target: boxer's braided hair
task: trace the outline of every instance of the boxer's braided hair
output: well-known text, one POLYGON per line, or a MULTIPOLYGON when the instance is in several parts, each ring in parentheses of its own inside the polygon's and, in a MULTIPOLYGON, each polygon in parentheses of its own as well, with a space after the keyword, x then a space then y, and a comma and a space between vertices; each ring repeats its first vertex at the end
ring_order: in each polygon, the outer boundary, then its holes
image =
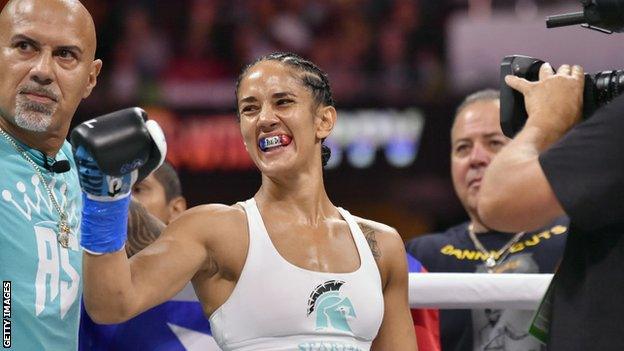
MULTIPOLYGON (((320 104, 327 106, 335 106, 335 102, 333 98, 332 93, 327 74, 313 63, 293 53, 288 53, 276 52, 261 57, 249 64, 243 69, 236 82, 236 96, 238 96, 239 86, 243 77, 246 75, 249 69, 258 63, 264 61, 277 61, 287 65, 303 73, 302 82, 304 86, 311 90, 316 107, 320 104)), ((321 148, 322 163, 325 167, 331 156, 331 149, 325 145, 323 138, 321 148)), ((237 108, 237 115, 239 114, 237 108)))

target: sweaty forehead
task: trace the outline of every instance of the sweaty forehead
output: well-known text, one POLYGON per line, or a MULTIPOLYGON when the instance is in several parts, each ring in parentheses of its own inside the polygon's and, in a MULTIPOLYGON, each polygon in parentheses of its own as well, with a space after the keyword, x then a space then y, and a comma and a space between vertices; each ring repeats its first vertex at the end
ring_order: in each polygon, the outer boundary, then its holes
POLYGON ((0 31, 9 36, 21 34, 43 43, 58 46, 77 46, 87 53, 95 52, 95 28, 91 17, 87 10, 78 1, 64 0, 13 0, 7 5, 0 15, 0 31))
POLYGON ((451 132, 451 138, 453 142, 459 139, 470 139, 486 135, 499 134, 503 135, 500 125, 499 106, 497 101, 489 100, 491 101, 480 101, 469 105, 462 109, 457 116, 451 132))
POLYGON ((300 75, 297 70, 280 62, 274 61, 262 61, 251 67, 241 82, 239 98, 250 93, 265 92, 271 93, 280 92, 297 92, 305 89, 302 83, 300 75))

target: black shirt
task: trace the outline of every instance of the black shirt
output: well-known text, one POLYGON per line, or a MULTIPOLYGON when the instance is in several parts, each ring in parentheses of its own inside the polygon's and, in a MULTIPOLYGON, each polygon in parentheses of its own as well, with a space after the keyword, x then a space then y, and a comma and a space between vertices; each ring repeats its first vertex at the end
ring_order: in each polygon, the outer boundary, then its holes
MULTIPOLYGON (((533 311, 489 310, 440 310, 440 337, 443 351, 478 350, 520 350, 524 351, 541 349, 541 345, 528 334, 528 325, 533 315, 533 311)), ((483 257, 468 236, 468 222, 449 228, 446 232, 420 236, 407 243, 407 251, 421 262, 429 272, 455 272, 466 273, 485 272, 483 257)), ((542 230, 524 234, 516 244, 511 246, 509 256, 496 267, 495 271, 501 273, 553 273, 561 257, 565 243, 568 223, 567 219, 563 218, 542 230)), ((476 235, 487 251, 497 251, 513 238, 514 234, 493 231, 476 235)))
POLYGON ((568 241, 561 266, 555 278, 553 307, 550 333, 549 350, 624 350, 624 96, 620 96, 605 107, 596 112, 591 118, 575 127, 556 144, 539 157, 540 164, 555 194, 571 221, 568 241))

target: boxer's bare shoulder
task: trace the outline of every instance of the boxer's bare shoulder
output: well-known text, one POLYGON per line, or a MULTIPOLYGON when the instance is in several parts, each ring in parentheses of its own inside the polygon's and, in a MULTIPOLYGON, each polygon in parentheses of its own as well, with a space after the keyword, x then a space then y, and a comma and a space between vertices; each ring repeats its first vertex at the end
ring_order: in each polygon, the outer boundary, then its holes
POLYGON ((382 223, 359 217, 355 217, 356 222, 362 231, 367 241, 380 270, 384 284, 386 282, 391 270, 396 264, 396 259, 405 260, 405 253, 403 241, 396 229, 382 223))
POLYGON ((359 217, 355 217, 356 222, 362 231, 368 243, 373 255, 377 260, 381 259, 384 253, 380 244, 383 242, 400 240, 400 237, 396 229, 382 223, 359 217))
POLYGON ((166 232, 172 231, 177 236, 184 236, 191 235, 196 236, 204 244, 211 247, 223 241, 233 240, 241 234, 246 234, 246 217, 245 212, 240 206, 234 205, 233 206, 221 204, 207 204, 194 207, 186 211, 176 219, 170 223, 166 232))

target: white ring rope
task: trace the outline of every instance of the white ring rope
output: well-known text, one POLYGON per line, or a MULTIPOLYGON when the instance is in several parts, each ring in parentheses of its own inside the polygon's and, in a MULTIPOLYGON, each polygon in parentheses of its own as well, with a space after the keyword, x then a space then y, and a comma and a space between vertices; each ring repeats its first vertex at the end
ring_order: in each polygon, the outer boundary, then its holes
POLYGON ((486 308, 536 310, 552 279, 553 274, 518 274, 456 273, 409 273, 409 302, 411 308, 468 309, 481 309, 486 308))
MULTIPOLYGON (((487 308, 536 310, 554 274, 514 274, 458 273, 409 273, 409 303, 411 308, 465 309, 482 309, 487 308)), ((173 300, 180 301, 198 301, 190 282, 173 300)))

